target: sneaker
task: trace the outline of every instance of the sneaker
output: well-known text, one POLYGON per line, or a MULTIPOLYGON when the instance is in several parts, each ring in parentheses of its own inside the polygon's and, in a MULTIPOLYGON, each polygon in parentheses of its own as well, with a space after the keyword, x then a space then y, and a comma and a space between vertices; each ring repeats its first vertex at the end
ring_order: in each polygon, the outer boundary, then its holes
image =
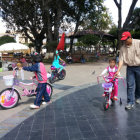
POLYGON ((118 100, 117 96, 114 96, 114 98, 113 98, 116 102, 118 100))
POLYGON ((31 107, 29 108, 34 109, 39 109, 40 107, 33 104, 29 106, 31 107))
POLYGON ((134 106, 134 104, 132 104, 128 103, 125 107, 125 109, 129 109, 128 110, 133 108, 134 106))
POLYGON ((105 94, 102 94, 103 97, 105 97, 105 94))
POLYGON ((44 105, 52 103, 52 101, 46 102, 45 101, 41 103, 43 104, 41 105, 44 105))
POLYGON ((51 99, 48 103, 47 101, 48 106, 51 102, 52 103, 51 99))
POLYGON ((44 100, 44 102, 42 102, 42 105, 46 105, 47 104, 44 100))
POLYGON ((140 98, 138 98, 138 100, 137 98, 135 102, 138 104, 140 104, 140 98))

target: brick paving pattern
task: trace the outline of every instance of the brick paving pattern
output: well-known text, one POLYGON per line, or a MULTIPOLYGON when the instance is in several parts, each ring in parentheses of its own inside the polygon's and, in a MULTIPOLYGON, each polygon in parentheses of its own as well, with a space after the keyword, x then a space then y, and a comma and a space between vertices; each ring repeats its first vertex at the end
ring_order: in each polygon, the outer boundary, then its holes
POLYGON ((119 95, 122 99, 122 105, 119 104, 119 101, 115 103, 115 105, 110 107, 109 111, 104 111, 102 103, 103 103, 103 97, 101 96, 103 92, 101 85, 88 85, 81 89, 78 87, 74 92, 74 89, 71 93, 67 90, 63 93, 56 94, 53 98, 53 103, 43 108, 38 111, 33 115, 25 120, 21 123, 15 128, 3 137, 1 140, 119 140, 139 140, 140 132, 140 105, 136 105, 133 110, 127 111, 124 109, 126 102, 126 88, 124 88, 122 82, 120 82, 119 87, 119 95))

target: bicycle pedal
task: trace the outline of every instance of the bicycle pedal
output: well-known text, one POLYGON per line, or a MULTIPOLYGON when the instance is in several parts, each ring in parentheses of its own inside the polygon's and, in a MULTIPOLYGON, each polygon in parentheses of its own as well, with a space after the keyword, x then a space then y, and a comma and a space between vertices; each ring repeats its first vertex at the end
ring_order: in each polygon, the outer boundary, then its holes
POLYGON ((34 90, 29 90, 29 92, 34 93, 36 91, 34 90))

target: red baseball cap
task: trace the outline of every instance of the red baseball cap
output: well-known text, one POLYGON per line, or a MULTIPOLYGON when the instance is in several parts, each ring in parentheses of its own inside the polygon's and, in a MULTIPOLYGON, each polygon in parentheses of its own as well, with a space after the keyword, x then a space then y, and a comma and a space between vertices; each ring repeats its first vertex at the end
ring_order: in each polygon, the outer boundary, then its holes
POLYGON ((130 32, 126 31, 128 32, 123 32, 121 38, 121 40, 125 40, 129 37, 131 37, 131 36, 130 32))

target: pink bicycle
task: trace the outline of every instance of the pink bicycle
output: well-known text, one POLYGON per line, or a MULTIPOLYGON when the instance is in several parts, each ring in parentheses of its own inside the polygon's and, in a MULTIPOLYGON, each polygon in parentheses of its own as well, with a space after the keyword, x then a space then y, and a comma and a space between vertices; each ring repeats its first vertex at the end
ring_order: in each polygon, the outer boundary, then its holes
MULTIPOLYGON (((104 110, 108 110, 110 105, 113 105, 115 101, 114 98, 114 94, 113 96, 110 100, 110 98, 112 91, 114 88, 114 83, 116 79, 122 79, 123 81, 124 87, 125 85, 123 77, 119 77, 115 78, 103 76, 103 78, 105 82, 105 83, 102 84, 102 86, 104 89, 104 100, 103 104, 104 110)), ((99 84, 99 77, 97 77, 97 80, 99 84)), ((122 104, 122 101, 120 97, 120 104, 122 104)))
MULTIPOLYGON (((9 88, 7 88, 1 91, 0 94, 0 106, 4 109, 9 109, 14 107, 18 104, 19 100, 20 99, 21 99, 19 92, 15 87, 16 86, 21 88, 23 92, 22 96, 29 96, 27 97, 35 96, 36 94, 36 90, 37 84, 35 82, 35 78, 32 78, 33 81, 31 83, 27 83, 19 82, 18 77, 18 68, 16 67, 13 72, 13 77, 12 75, 10 76, 6 76, 9 78, 7 82, 7 86, 12 86, 9 88), (24 86, 30 87, 30 90, 29 90, 24 86)), ((49 93, 50 98, 51 98, 53 90, 51 85, 48 83, 46 83, 46 88, 48 95, 49 93)))
MULTIPOLYGON (((57 79, 62 80, 65 78, 66 74, 66 70, 64 68, 59 74, 58 76, 58 73, 59 69, 55 68, 57 67, 51 66, 51 78, 50 76, 49 81, 52 85, 57 79)), ((67 65, 64 63, 62 63, 62 66, 64 67, 67 65)))

